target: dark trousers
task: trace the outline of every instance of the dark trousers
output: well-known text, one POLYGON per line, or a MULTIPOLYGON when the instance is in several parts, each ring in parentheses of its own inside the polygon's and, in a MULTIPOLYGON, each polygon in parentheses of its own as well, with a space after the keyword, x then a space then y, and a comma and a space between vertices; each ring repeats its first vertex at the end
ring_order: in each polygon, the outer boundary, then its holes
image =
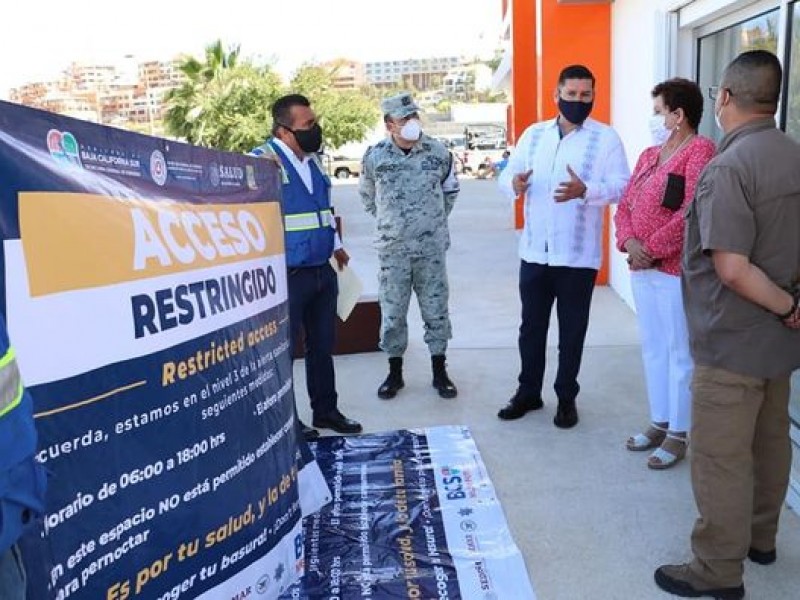
POLYGON ((519 377, 519 392, 527 398, 541 398, 545 363, 547 336, 553 303, 556 302, 559 336, 558 370, 554 387, 559 401, 571 401, 577 397, 580 387, 577 380, 580 368, 596 274, 596 269, 551 266, 521 261, 519 287, 522 306, 522 317, 519 336, 519 348, 521 360, 521 371, 519 377))
POLYGON ((26 596, 26 575, 20 551, 17 545, 15 545, 4 551, 0 551, 0 597, 4 600, 25 600, 26 596))
POLYGON ((293 351, 303 341, 305 349, 305 361, 307 388, 312 410, 316 416, 325 416, 337 408, 337 397, 334 367, 332 356, 335 338, 335 326, 338 285, 336 274, 328 263, 318 267, 288 268, 288 295, 290 311, 290 322, 293 351))

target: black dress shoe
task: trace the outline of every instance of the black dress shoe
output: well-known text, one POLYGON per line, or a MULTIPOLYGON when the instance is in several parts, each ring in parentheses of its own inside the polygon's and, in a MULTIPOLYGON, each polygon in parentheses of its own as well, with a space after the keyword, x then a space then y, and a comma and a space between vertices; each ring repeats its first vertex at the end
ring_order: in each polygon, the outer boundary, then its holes
POLYGON ((320 437, 319 431, 308 426, 301 421, 299 423, 302 435, 306 441, 314 440, 320 437))
POLYGON ((578 414, 575 402, 574 400, 570 401, 559 401, 558 405, 557 412, 554 418, 554 425, 559 428, 566 429, 574 427, 578 422, 578 414))
POLYGON ((518 391, 509 401, 507 405, 498 411, 498 417, 503 420, 513 420, 518 419, 525 415, 527 412, 541 409, 544 405, 541 398, 536 398, 532 399, 523 397, 518 391))
POLYGON ((762 565, 769 565, 775 562, 777 558, 777 554, 775 549, 768 551, 762 551, 751 547, 748 552, 748 558, 753 562, 762 565))
POLYGON ((362 425, 356 421, 345 417, 339 410, 335 410, 324 416, 314 416, 313 421, 314 427, 330 429, 338 433, 347 434, 353 434, 362 432, 362 425))

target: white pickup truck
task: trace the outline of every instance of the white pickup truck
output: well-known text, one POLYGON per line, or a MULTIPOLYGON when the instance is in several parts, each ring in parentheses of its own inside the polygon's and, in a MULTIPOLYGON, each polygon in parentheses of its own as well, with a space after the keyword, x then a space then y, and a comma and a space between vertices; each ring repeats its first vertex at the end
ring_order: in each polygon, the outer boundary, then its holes
POLYGON ((342 156, 332 156, 325 154, 321 154, 320 159, 326 170, 329 177, 334 177, 338 179, 346 179, 350 177, 359 177, 361 170, 361 160, 342 156))

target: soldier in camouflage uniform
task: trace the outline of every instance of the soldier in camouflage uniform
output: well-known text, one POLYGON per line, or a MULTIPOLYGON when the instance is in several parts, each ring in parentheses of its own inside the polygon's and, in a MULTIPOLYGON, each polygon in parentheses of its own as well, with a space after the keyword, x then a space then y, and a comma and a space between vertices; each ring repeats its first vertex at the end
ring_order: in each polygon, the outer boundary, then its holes
POLYGON ((380 104, 389 136, 365 152, 359 189, 366 211, 376 217, 376 244, 380 260, 379 298, 382 315, 380 347, 389 355, 389 375, 378 390, 378 397, 385 399, 393 398, 403 386, 402 362, 408 339, 407 314, 412 289, 416 293, 425 327, 424 339, 431 353, 434 386, 442 398, 454 398, 458 391, 446 372, 445 353, 452 332, 448 311, 448 286, 445 255, 450 243, 447 220, 459 191, 452 155, 441 143, 422 133, 416 104, 409 93, 403 93, 386 99, 380 104))

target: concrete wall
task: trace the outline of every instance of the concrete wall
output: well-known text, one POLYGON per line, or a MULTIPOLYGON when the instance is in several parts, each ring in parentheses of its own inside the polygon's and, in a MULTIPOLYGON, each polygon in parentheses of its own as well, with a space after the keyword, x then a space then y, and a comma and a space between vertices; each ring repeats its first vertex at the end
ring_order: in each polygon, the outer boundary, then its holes
POLYGON ((494 123, 505 124, 508 106, 508 103, 476 103, 472 104, 462 103, 452 103, 450 108, 452 121, 460 123, 494 123))
MULTIPOLYGON (((652 113, 652 101, 650 92, 654 85, 666 77, 667 65, 664 36, 665 17, 663 11, 659 10, 660 1, 616 0, 612 10, 612 46, 611 121, 622 139, 631 168, 633 168, 642 150, 651 144, 648 121, 652 113)), ((611 230, 610 271, 610 284, 633 309, 629 272, 624 255, 614 248, 614 230, 613 225, 611 230)))

